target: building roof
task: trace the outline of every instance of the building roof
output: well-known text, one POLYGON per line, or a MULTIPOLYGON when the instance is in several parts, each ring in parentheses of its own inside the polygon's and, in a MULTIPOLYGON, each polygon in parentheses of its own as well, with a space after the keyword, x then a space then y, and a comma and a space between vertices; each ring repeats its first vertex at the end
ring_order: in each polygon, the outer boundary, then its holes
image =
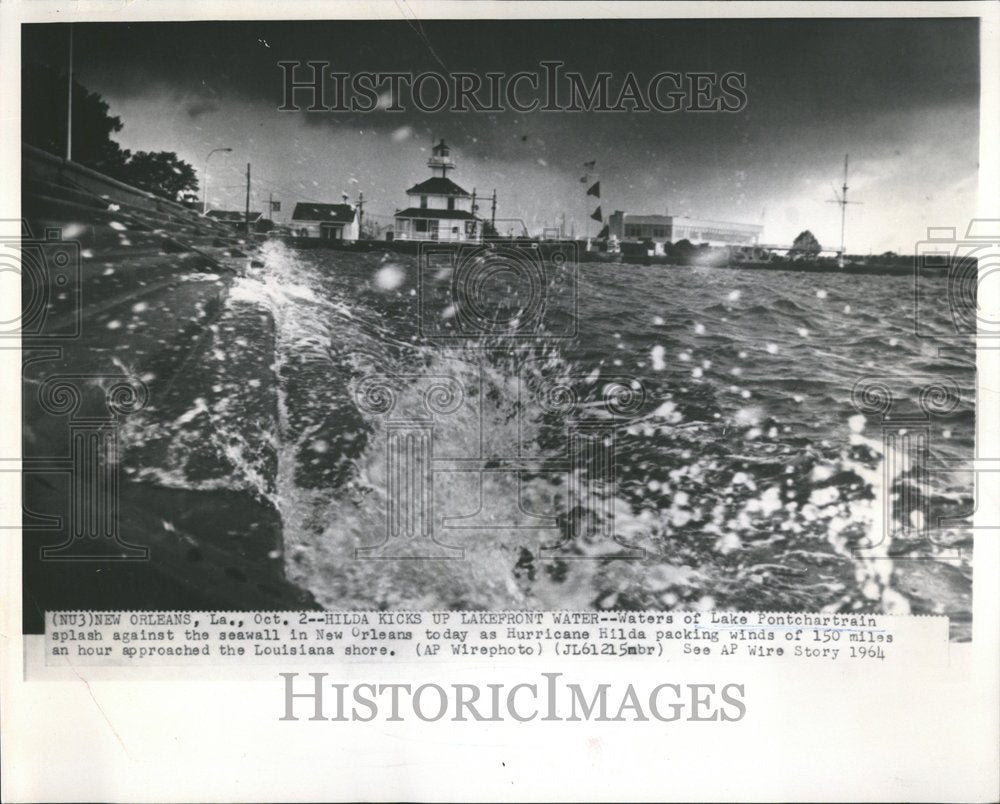
POLYGON ((394 218, 429 219, 475 220, 478 218, 470 212, 462 210, 432 209, 417 208, 412 207, 401 211, 396 211, 394 218))
MULTIPOLYGON (((245 211, 238 211, 215 209, 207 211, 206 215, 220 221, 236 223, 245 223, 246 215, 245 211)), ((250 218, 251 222, 255 221, 262 216, 262 212, 258 211, 250 211, 250 218)))
POLYGON ((673 222, 673 216, 653 214, 649 215, 642 215, 626 213, 623 218, 626 223, 635 224, 641 224, 668 225, 673 222))
POLYGON ((685 216, 673 216, 673 221, 675 226, 680 225, 698 228, 727 227, 733 229, 738 229, 750 232, 755 231, 759 231, 763 229, 763 225, 759 224, 729 221, 723 221, 715 219, 696 218, 685 216))
POLYGON ((352 223, 355 218, 355 208, 348 204, 333 204, 300 202, 296 204, 291 220, 304 221, 314 221, 340 223, 352 223))
MULTIPOLYGON (((759 224, 725 221, 677 215, 663 215, 655 214, 643 215, 627 213, 621 213, 624 223, 643 225, 665 225, 710 228, 723 227, 742 230, 750 232, 762 230, 763 226, 759 224)), ((616 211, 614 215, 618 215, 621 211, 616 211)))
POLYGON ((468 192, 451 180, 440 176, 436 176, 415 185, 406 191, 409 194, 442 195, 448 195, 466 197, 470 195, 468 192))

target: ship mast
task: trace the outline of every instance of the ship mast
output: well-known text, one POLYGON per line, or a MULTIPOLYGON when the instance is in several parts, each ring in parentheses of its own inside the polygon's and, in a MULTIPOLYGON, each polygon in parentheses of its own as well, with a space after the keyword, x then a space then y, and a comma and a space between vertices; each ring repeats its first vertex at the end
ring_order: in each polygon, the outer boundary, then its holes
POLYGON ((845 264, 845 252, 846 209, 848 204, 860 204, 863 202, 852 201, 848 201, 848 171, 849 155, 845 153, 843 182, 840 192, 834 187, 834 191, 835 199, 827 202, 830 203, 838 203, 841 209, 841 232, 840 247, 838 261, 839 267, 843 268, 845 264))

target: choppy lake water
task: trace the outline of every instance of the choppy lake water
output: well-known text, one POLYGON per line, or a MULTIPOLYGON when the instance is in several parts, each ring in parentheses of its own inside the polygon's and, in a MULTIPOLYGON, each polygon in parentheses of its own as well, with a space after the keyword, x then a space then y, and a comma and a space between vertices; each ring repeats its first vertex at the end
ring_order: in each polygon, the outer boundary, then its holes
MULTIPOLYGON (((579 265, 577 333, 566 340, 481 338, 448 347, 421 337, 420 321, 449 327, 456 310, 427 304, 430 293, 449 292, 451 277, 446 270, 425 275, 419 294, 417 260, 399 255, 296 250, 270 242, 263 265, 238 280, 227 305, 266 308, 278 327, 275 363, 281 413, 273 438, 278 458, 273 479, 252 455, 241 454, 231 483, 258 489, 282 514, 285 570, 326 606, 340 608, 720 608, 949 614, 957 639, 970 635, 972 534, 963 518, 973 509, 971 475, 954 469, 973 454, 975 376, 973 343, 945 338, 952 328, 946 303, 926 313, 925 328, 941 338, 914 336, 911 278, 603 264, 579 265), (440 542, 464 551, 460 559, 364 560, 355 551, 385 541, 390 479, 386 456, 390 419, 359 406, 365 379, 375 375, 392 378, 396 418, 422 416, 428 377, 463 389, 453 409, 434 423, 433 533, 440 542), (953 469, 919 474, 898 459, 885 463, 882 416, 873 408, 860 412, 851 391, 862 378, 876 378, 894 394, 893 415, 919 413, 921 392, 937 379, 958 390, 957 402, 907 429, 912 440, 924 434, 932 468, 948 461, 953 469), (562 469, 570 419, 583 415, 601 423, 614 446, 614 478, 581 494, 579 481, 562 469), (611 386, 632 391, 613 413, 601 401, 611 386), (569 396, 542 397, 557 379, 570 387, 569 396), (477 471, 456 471, 461 459, 478 459, 477 471), (610 520, 616 540, 596 538, 610 520), (645 557, 622 560, 623 545, 645 557), (523 471, 510 469, 520 455, 523 471)), ((190 417, 190 427, 239 441, 240 421, 226 418, 223 405, 216 415, 190 417)), ((555 331, 566 324, 554 304, 545 311, 555 331)), ((226 360, 239 361, 239 346, 221 344, 226 360)))

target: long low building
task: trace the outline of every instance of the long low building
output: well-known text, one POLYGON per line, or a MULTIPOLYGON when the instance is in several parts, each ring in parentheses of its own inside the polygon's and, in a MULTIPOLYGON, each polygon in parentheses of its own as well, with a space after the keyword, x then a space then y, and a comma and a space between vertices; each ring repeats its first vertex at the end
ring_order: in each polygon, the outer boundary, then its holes
POLYGON ((685 239, 694 244, 706 243, 713 246, 730 245, 757 245, 763 229, 763 225, 668 215, 636 215, 617 210, 609 218, 609 236, 622 241, 651 241, 655 243, 675 243, 685 239))

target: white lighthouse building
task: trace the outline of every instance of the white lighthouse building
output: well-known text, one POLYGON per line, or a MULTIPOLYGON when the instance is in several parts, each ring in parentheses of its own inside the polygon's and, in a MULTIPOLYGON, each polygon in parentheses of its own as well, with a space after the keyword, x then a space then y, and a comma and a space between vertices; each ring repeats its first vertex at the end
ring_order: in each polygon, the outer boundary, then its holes
POLYGON ((443 139, 432 148, 432 154, 427 164, 432 171, 432 177, 407 189, 408 207, 395 213, 395 237, 399 239, 443 241, 463 241, 478 240, 481 235, 481 226, 473 208, 474 199, 468 192, 447 177, 448 171, 455 169, 455 163, 450 154, 450 150, 443 139))

